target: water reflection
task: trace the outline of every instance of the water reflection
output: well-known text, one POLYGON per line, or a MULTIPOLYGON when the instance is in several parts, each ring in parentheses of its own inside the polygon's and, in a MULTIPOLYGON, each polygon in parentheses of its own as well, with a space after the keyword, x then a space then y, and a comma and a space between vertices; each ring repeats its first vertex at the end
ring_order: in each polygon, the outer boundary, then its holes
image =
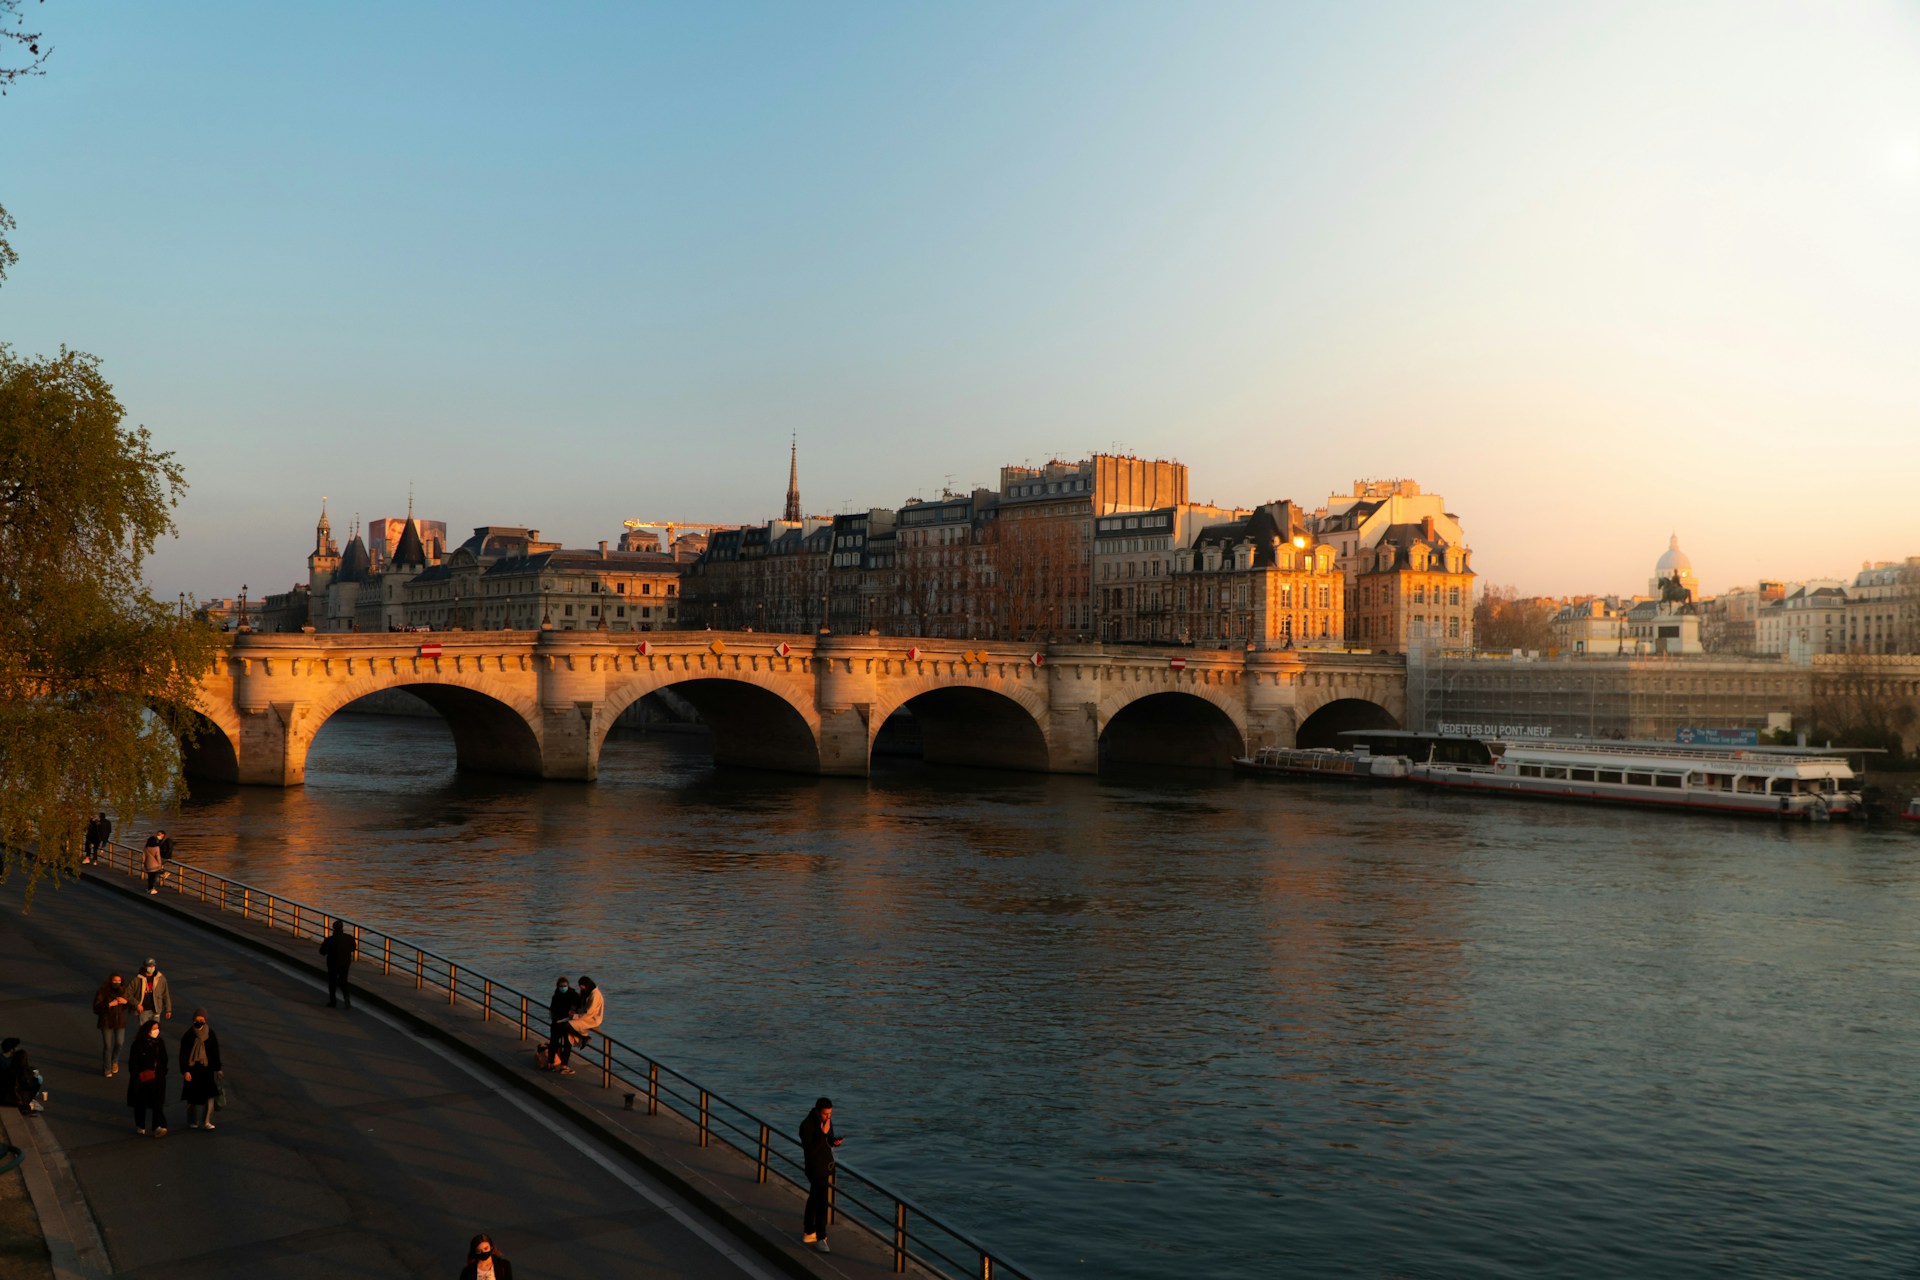
POLYGON ((562 970, 596 974, 618 1032, 778 1119, 831 1091, 858 1140, 854 1164, 900 1183, 1048 1275, 1502 1274, 1670 1275, 1891 1269, 1917 1245, 1901 1155, 1920 1134, 1903 1098, 1916 1043, 1916 843, 1881 834, 1467 802, 1455 798, 1149 773, 1086 779, 888 767, 870 781, 714 772, 697 740, 613 739, 597 786, 460 776, 437 724, 341 715, 315 741, 305 790, 207 793, 174 825, 182 855, 416 938, 536 992, 562 970))

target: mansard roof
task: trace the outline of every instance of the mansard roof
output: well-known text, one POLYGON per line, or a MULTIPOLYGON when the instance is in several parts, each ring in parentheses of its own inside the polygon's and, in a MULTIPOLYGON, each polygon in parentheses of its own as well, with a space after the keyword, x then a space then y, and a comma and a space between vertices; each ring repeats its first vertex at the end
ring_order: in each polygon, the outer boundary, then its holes
POLYGON ((689 563, 660 552, 625 551, 615 550, 562 549, 501 559, 486 567, 484 573, 489 576, 548 571, 586 572, 616 570, 629 572, 643 570, 679 574, 686 570, 689 563))
POLYGON ((1210 546, 1227 547, 1250 541, 1253 548, 1253 567, 1268 567, 1275 564, 1277 544, 1290 541, 1297 533, 1304 533, 1304 521, 1298 508, 1289 500, 1261 505, 1247 518, 1204 528, 1194 541, 1195 552, 1210 546))

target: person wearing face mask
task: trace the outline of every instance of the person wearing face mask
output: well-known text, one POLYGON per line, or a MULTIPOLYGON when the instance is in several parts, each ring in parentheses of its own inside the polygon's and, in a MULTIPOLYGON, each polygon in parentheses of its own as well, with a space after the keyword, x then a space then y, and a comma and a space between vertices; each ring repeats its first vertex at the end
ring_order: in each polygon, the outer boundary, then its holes
POLYGON ((109 1078, 118 1072, 119 1058, 125 1043, 125 1029, 132 1000, 121 974, 116 972, 110 975, 96 992, 92 1004, 101 1037, 103 1056, 103 1075, 109 1078))
POLYGON ((158 970, 156 961, 149 956, 144 962, 131 984, 132 1002, 142 1026, 159 1019, 170 1020, 172 1011, 169 985, 165 975, 158 970))
POLYGON ((489 1235, 481 1233, 472 1238, 467 1261, 460 1274, 460 1280, 512 1280, 512 1267, 509 1261, 495 1251, 489 1235))
POLYGON ((184 1034, 180 1045, 179 1060, 182 1077, 182 1100, 186 1103, 192 1129, 216 1129, 212 1116, 222 1074, 222 1066, 218 1038, 211 1030, 205 1009, 195 1009, 190 1027, 184 1034))
POLYGON ((564 1059, 558 1057, 561 1044, 568 1033, 566 1022, 580 1007, 578 997, 571 987, 569 978, 562 974, 557 980, 556 986, 549 1002, 549 1036, 545 1055, 540 1061, 545 1068, 551 1069, 564 1064, 564 1059))
POLYGON ((161 1037, 160 1023, 154 1021, 144 1024, 136 1035, 129 1054, 127 1100, 134 1112, 135 1131, 144 1137, 148 1132, 148 1113, 152 1112, 153 1136, 162 1138, 168 1133, 164 1113, 164 1101, 168 1063, 167 1049, 161 1037))

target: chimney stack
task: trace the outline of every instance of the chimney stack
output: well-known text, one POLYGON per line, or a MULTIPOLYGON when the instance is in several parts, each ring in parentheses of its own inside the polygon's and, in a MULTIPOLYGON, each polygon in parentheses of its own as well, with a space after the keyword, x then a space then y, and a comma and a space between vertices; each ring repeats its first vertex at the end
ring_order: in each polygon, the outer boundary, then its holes
MULTIPOLYGON (((608 553, 608 540, 600 540, 598 544, 600 556, 603 560, 607 559, 608 553)), ((1429 526, 1431 522, 1429 519, 1429 526)))
POLYGON ((1435 537, 1434 521, 1431 515, 1423 517, 1422 525, 1424 538, 1429 541, 1433 541, 1435 537))

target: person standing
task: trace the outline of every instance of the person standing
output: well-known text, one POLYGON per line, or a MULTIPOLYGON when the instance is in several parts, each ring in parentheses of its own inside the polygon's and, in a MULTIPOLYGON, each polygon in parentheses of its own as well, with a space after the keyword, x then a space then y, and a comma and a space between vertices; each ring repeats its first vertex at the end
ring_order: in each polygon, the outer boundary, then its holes
POLYGON ((149 836, 143 848, 142 857, 142 868, 146 876, 147 892, 151 895, 157 895, 166 869, 161 834, 157 833, 149 836))
POLYGON ((328 936, 321 942, 319 949, 326 960, 328 988, 328 1008, 336 1007, 336 995, 351 1010, 351 996, 348 980, 350 967, 357 954, 357 939, 345 932, 344 921, 336 919, 328 936))
POLYGON ((575 1074, 569 1063, 576 1038, 581 1045, 591 1038, 590 1033, 601 1026, 604 1019, 604 1000, 591 976, 582 975, 579 980, 576 1010, 563 1023, 564 1031, 554 1046, 555 1056, 562 1074, 575 1074))
POLYGON ((812 1244, 821 1252, 831 1252, 828 1242, 828 1215, 830 1186, 836 1163, 834 1151, 844 1140, 832 1132, 832 1103, 829 1098, 820 1097, 803 1121, 799 1133, 809 1190, 803 1216, 803 1243, 812 1244))
POLYGON ((467 1261, 460 1274, 460 1280, 512 1280, 512 1265, 507 1259, 496 1252, 490 1237, 484 1232, 472 1237, 467 1261))
POLYGON ((160 830, 156 834, 160 847, 163 861, 169 862, 173 860, 174 856, 173 842, 169 834, 164 830, 160 830))
POLYGON ((205 1009, 195 1009, 190 1028, 182 1036, 179 1058, 182 1080, 182 1101, 186 1103, 192 1129, 216 1129, 212 1116, 223 1073, 218 1038, 211 1030, 205 1009))
POLYGON ((579 1007, 578 995, 571 989, 569 977, 562 975, 557 980, 556 986, 549 1002, 549 1013, 548 1068, 564 1064, 564 1060, 558 1057, 561 1043, 569 1035, 565 1023, 579 1007))
POLYGON ((153 1137, 164 1137, 167 1133, 164 1108, 168 1054, 161 1036, 161 1025, 155 1021, 145 1023, 136 1035, 129 1054, 127 1100, 134 1112, 135 1131, 143 1137, 148 1134, 148 1112, 152 1113, 153 1137))
POLYGON ((160 1019, 170 1020, 172 1011, 169 985, 166 976, 157 969, 156 961, 149 956, 134 978, 131 991, 132 1003, 141 1026, 160 1019))
POLYGON ((101 1037, 103 1057, 103 1075, 109 1078, 118 1072, 119 1057, 124 1048, 127 1017, 132 1004, 126 984, 119 973, 112 973, 96 992, 92 1004, 101 1037))

